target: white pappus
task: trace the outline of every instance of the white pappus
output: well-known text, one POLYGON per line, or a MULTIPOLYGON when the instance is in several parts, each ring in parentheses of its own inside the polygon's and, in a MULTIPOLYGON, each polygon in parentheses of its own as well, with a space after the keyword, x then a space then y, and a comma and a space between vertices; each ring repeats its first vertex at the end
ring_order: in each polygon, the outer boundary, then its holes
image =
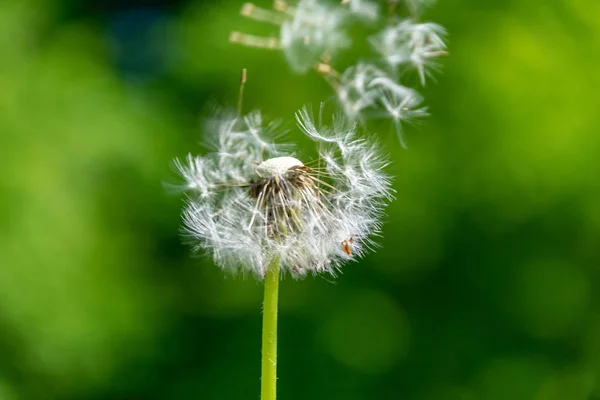
POLYGON ((446 31, 442 26, 431 22, 423 23, 417 23, 410 20, 402 20, 386 28, 376 35, 369 38, 374 49, 383 56, 384 60, 393 68, 404 66, 412 67, 417 70, 421 84, 425 85, 427 76, 430 75, 430 71, 437 68, 437 58, 447 54, 445 41, 446 31))
POLYGON ((267 22, 280 27, 277 36, 264 37, 233 31, 230 36, 230 41, 253 47, 281 50, 285 56, 291 69, 296 73, 303 74, 318 65, 321 59, 335 56, 340 50, 349 48, 352 44, 347 31, 347 22, 349 15, 365 10, 371 14, 377 11, 366 2, 361 3, 354 1, 351 10, 347 7, 338 7, 316 0, 301 0, 293 6, 282 0, 274 2, 274 10, 261 8, 251 3, 243 3, 241 15, 263 22, 267 22))
POLYGON ((222 114, 211 124, 215 138, 216 151, 203 156, 188 155, 185 161, 176 160, 175 165, 184 178, 189 197, 183 215, 185 231, 197 250, 205 250, 212 254, 217 265, 228 271, 252 275, 261 281, 265 277, 267 265, 275 258, 279 258, 282 274, 288 273, 297 279, 311 273, 335 273, 345 262, 361 256, 374 245, 372 237, 378 233, 381 226, 383 208, 392 197, 390 179, 383 170, 387 161, 376 144, 367 139, 357 137, 355 124, 343 118, 335 118, 330 126, 316 125, 308 109, 297 112, 298 128, 317 144, 318 159, 304 163, 286 148, 275 144, 272 139, 274 125, 264 125, 258 111, 242 117, 222 114))
POLYGON ((373 118, 387 118, 393 121, 400 143, 405 147, 402 131, 402 123, 408 123, 428 115, 426 106, 422 106, 423 98, 417 91, 401 84, 396 80, 392 78, 384 71, 370 64, 360 63, 354 66, 347 68, 334 84, 338 101, 346 114, 351 119, 361 121, 367 116, 373 118))
POLYGON ((418 86, 417 82, 412 83, 412 76, 416 75, 421 86, 425 86, 426 82, 440 66, 438 58, 447 55, 445 39, 447 34, 443 26, 430 22, 421 22, 422 14, 435 0, 396 0, 384 1, 354 0, 301 0, 295 1, 275 0, 272 10, 258 7, 251 3, 244 3, 241 14, 246 17, 277 26, 278 30, 273 36, 263 37, 234 32, 230 36, 230 41, 249 46, 276 49, 283 53, 291 70, 302 75, 312 69, 322 76, 334 89, 336 98, 346 116, 363 124, 370 118, 383 118, 391 120, 402 146, 406 148, 403 136, 403 126, 428 115, 427 108, 422 105, 424 98, 412 86, 418 86), (363 33, 364 42, 370 44, 371 54, 361 55, 355 54, 352 61, 348 62, 353 41, 361 41, 359 33, 363 33), (344 69, 339 69, 340 58, 345 64, 344 69))

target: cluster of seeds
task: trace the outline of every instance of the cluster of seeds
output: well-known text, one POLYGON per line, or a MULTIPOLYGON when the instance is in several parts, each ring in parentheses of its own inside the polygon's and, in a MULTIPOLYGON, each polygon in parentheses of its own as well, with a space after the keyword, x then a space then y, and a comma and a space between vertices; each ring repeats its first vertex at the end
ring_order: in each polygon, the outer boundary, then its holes
POLYGON ((321 74, 334 90, 335 97, 348 118, 363 123, 370 118, 385 118, 392 120, 403 147, 402 124, 427 115, 427 108, 423 105, 423 98, 415 88, 400 79, 410 80, 411 72, 418 77, 418 84, 424 86, 427 80, 439 67, 437 59, 447 54, 445 41, 446 31, 442 26, 429 22, 419 22, 429 2, 422 0, 389 1, 345 0, 337 3, 320 0, 301 0, 294 4, 279 0, 274 2, 272 10, 258 7, 250 2, 242 6, 242 15, 257 20, 271 23, 278 28, 272 36, 261 37, 234 31, 230 37, 231 41, 245 45, 279 50, 283 52, 290 68, 301 75, 313 69, 321 74), (365 39, 371 45, 372 53, 357 60, 354 65, 346 65, 339 71, 335 61, 340 53, 351 48, 353 44, 350 32, 356 24, 362 24, 373 33, 365 39))

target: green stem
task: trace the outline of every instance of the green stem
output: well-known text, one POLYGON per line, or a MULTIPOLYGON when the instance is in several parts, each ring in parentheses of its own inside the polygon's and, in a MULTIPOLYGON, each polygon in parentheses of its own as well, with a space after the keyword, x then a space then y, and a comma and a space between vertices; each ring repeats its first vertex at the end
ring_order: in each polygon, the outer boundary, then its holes
POLYGON ((261 385, 261 400, 276 400, 277 368, 277 329, 278 307, 278 293, 280 277, 280 259, 277 255, 267 267, 267 272, 264 282, 263 324, 262 338, 261 385))

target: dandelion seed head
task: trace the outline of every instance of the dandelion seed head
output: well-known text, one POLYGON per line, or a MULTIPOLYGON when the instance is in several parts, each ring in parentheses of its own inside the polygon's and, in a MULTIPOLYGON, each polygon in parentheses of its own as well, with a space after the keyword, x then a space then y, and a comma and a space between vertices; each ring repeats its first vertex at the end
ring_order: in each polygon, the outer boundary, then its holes
POLYGON ((280 258, 283 272, 300 279, 310 273, 335 273, 343 263, 361 256, 375 245, 371 237, 380 230, 383 207, 392 195, 389 177, 382 171, 387 163, 376 144, 356 137, 356 125, 338 116, 330 126, 322 126, 315 123, 309 110, 305 109, 297 114, 298 125, 301 131, 318 144, 319 162, 306 164, 290 154, 281 154, 280 148, 269 139, 264 121, 256 116, 236 118, 228 129, 219 129, 216 150, 203 156, 187 156, 185 161, 175 161, 176 166, 186 182, 189 198, 183 217, 186 233, 197 250, 204 250, 211 254, 217 264, 225 270, 247 274, 263 280, 266 267, 275 256, 280 258))

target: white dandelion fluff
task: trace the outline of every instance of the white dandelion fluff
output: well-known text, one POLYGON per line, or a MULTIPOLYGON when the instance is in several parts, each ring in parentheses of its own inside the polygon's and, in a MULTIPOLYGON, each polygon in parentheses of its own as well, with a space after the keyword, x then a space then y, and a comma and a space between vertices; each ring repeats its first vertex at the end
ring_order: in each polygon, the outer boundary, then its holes
POLYGON ((275 1, 275 10, 263 9, 251 3, 245 3, 242 8, 241 14, 247 17, 279 26, 278 36, 262 37, 233 31, 230 36, 230 41, 253 47, 260 47, 281 50, 285 56, 291 69, 297 73, 302 74, 317 66, 322 58, 334 57, 341 50, 349 48, 352 43, 347 31, 348 16, 354 13, 363 16, 367 15, 371 16, 375 10, 372 5, 367 2, 354 2, 350 8, 336 6, 316 0, 300 0, 294 7, 283 1, 275 1))
POLYGON ((339 80, 335 85, 337 98, 347 117, 353 120, 363 122, 367 117, 376 118, 384 118, 392 120, 402 146, 406 148, 402 134, 402 124, 412 122, 428 115, 426 107, 422 106, 423 98, 417 91, 400 83, 388 75, 385 71, 367 63, 360 63, 355 66, 350 67, 344 71, 339 80))
POLYGON ((347 5, 349 9, 352 14, 360 19, 364 20, 368 22, 375 21, 379 18, 380 9, 379 4, 371 1, 365 0, 342 0, 341 3, 343 5, 347 5))
POLYGON ((360 63, 346 69, 341 76, 339 80, 335 85, 337 98, 346 115, 353 120, 363 121, 365 110, 374 106, 381 95, 381 90, 373 84, 375 80, 386 76, 385 72, 370 64, 360 63))
POLYGON ((291 68, 298 73, 305 73, 315 66, 323 55, 330 57, 334 56, 342 49, 351 47, 351 41, 343 26, 347 17, 347 13, 345 9, 337 7, 333 8, 313 0, 301 0, 293 12, 292 17, 282 23, 280 34, 281 47, 291 68))
POLYGON ((400 7, 400 1, 378 2, 370 0, 342 0, 337 2, 321 0, 300 0, 296 2, 276 0, 272 10, 260 8, 251 3, 245 3, 242 9, 242 15, 263 22, 268 22, 278 27, 277 33, 269 38, 233 32, 230 37, 230 41, 249 46, 276 49, 283 53, 292 71, 303 74, 313 69, 325 79, 335 91, 335 97, 345 115, 351 120, 364 124, 371 118, 386 118, 391 120, 402 146, 406 148, 403 137, 403 125, 428 115, 426 107, 422 106, 423 98, 416 90, 408 86, 407 72, 415 71, 422 87, 439 67, 438 58, 447 55, 445 39, 447 34, 443 26, 430 22, 417 22, 425 8, 431 5, 435 0, 403 0, 404 6, 400 7), (370 36, 365 33, 364 44, 370 43, 371 55, 366 57, 361 56, 338 70, 336 64, 344 50, 349 50, 361 32, 378 32, 370 36), (363 28, 354 30, 358 22, 363 22, 363 28), (401 15, 403 11, 409 15, 401 15))
POLYGON ((433 23, 416 23, 409 20, 403 20, 398 23, 388 27, 376 35, 371 37, 370 41, 375 50, 382 55, 384 59, 391 67, 396 68, 400 66, 411 66, 417 70, 422 84, 425 86, 426 76, 430 74, 430 70, 437 68, 436 58, 446 54, 446 47, 445 42, 446 30, 440 25, 433 23))
POLYGON ((389 177, 382 171, 387 163, 376 144, 356 136, 356 125, 342 118, 335 118, 331 126, 321 126, 315 123, 309 111, 305 109, 296 114, 300 130, 318 145, 319 158, 311 163, 304 163, 284 147, 276 145, 268 136, 273 134, 257 112, 241 117, 224 114, 213 122, 216 151, 203 156, 188 155, 184 161, 176 161, 175 165, 185 180, 190 196, 183 216, 186 232, 199 250, 204 249, 212 254, 216 263, 223 269, 252 275, 263 280, 268 264, 277 257, 280 261, 282 272, 299 278, 309 273, 334 273, 346 261, 362 256, 373 245, 372 236, 380 230, 383 207, 392 196, 389 177))
POLYGON ((420 106, 422 98, 417 92, 409 88, 404 88, 407 90, 399 91, 387 90, 381 99, 381 103, 383 107, 387 117, 393 121, 397 135, 402 146, 407 148, 402 133, 402 123, 410 123, 415 121, 428 115, 427 111, 427 107, 420 106))

